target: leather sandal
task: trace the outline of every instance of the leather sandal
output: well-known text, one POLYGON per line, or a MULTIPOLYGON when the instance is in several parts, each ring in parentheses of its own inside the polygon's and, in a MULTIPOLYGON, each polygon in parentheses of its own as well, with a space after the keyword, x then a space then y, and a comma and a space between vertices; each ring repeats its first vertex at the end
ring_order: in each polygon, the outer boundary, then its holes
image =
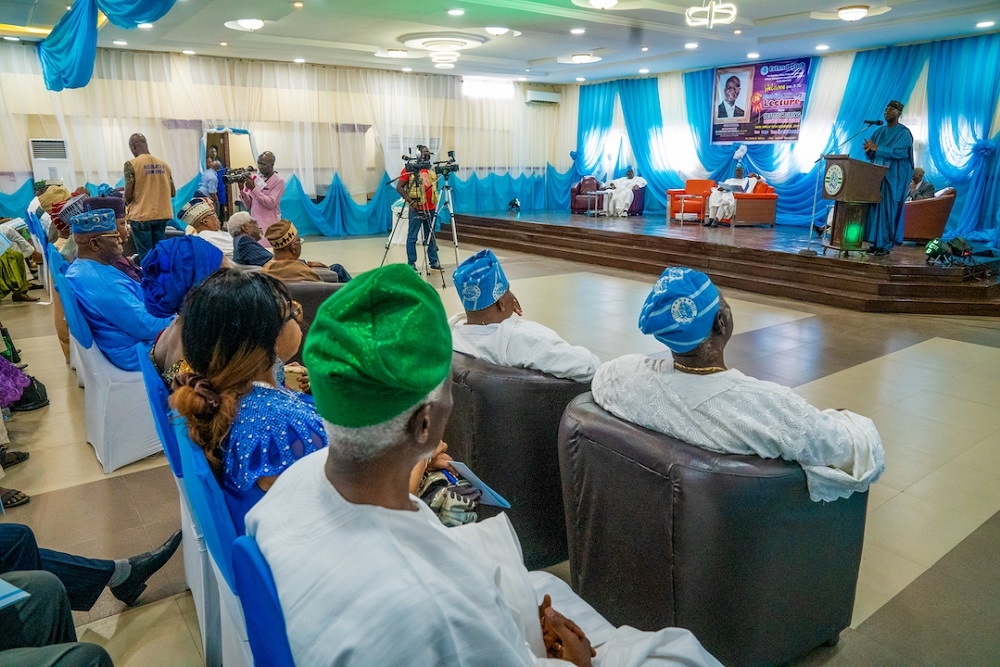
POLYGON ((22 492, 17 490, 0 487, 0 501, 5 510, 23 505, 30 501, 30 497, 22 492))
POLYGON ((23 462, 29 458, 29 454, 25 452, 15 451, 10 451, 5 447, 0 446, 0 466, 6 470, 18 464, 23 462))

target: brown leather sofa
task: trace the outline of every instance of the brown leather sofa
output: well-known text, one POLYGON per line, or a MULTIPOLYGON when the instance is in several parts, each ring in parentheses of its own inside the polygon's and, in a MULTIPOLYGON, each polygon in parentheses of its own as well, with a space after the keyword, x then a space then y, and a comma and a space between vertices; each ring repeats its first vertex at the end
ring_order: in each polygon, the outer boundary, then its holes
POLYGON ((955 202, 956 192, 954 188, 949 187, 942 190, 940 196, 913 201, 906 202, 903 207, 904 227, 903 241, 924 242, 941 237, 955 202))
POLYGON ((867 492, 831 503, 810 501, 803 471, 795 462, 713 453, 620 420, 601 409, 589 393, 569 403, 559 432, 559 455, 565 504, 573 589, 615 625, 627 624, 646 631, 674 625, 691 630, 711 653, 726 665, 782 665, 819 645, 834 642, 851 621, 866 518, 867 492))
POLYGON ((303 319, 300 326, 303 334, 299 350, 293 358, 286 360, 286 363, 302 363, 301 356, 303 346, 311 324, 315 317, 319 308, 326 299, 347 283, 304 281, 285 283, 293 299, 299 302, 303 309, 303 319))
POLYGON ((751 193, 734 193, 735 205, 735 212, 732 221, 725 219, 719 221, 735 226, 769 224, 773 229, 776 219, 776 207, 778 196, 775 192, 774 187, 762 182, 758 182, 751 193))
MULTIPOLYGON (((557 437, 561 415, 566 406, 575 396, 589 391, 590 385, 554 377, 537 371, 499 366, 459 353, 453 353, 452 390, 454 405, 444 436, 453 459, 467 463, 476 474, 511 503, 511 509, 505 510, 518 534, 527 568, 536 570, 567 559, 566 533, 557 448, 557 437)), ((495 515, 499 511, 480 505, 480 517, 495 515)))
POLYGON ((585 196, 589 193, 602 189, 603 185, 594 176, 586 176, 578 183, 571 188, 570 199, 570 203, 571 213, 585 213, 588 211, 603 211, 604 207, 604 200, 603 195, 598 196, 595 203, 592 198, 585 196))

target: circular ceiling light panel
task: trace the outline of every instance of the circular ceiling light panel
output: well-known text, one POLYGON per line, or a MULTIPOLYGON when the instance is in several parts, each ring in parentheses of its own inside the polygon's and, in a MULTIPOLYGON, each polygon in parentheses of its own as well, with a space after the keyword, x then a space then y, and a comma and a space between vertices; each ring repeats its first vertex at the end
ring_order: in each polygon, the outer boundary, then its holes
POLYGON ((125 40, 113 40, 113 44, 116 46, 127 46, 127 41, 125 40))
POLYGON ((225 22, 224 25, 227 28, 238 31, 253 32, 259 30, 264 27, 265 23, 263 20, 251 18, 245 18, 225 22))
POLYGON ((306 62, 304 58, 296 58, 292 61, 297 64, 302 64, 306 62))
POLYGON ((433 54, 430 58, 432 62, 437 63, 452 63, 456 62, 459 58, 458 54, 452 55, 445 55, 433 54))
POLYGON ((464 15, 465 11, 465 10, 460 8, 456 8, 454 9, 450 9, 447 13, 452 16, 460 16, 464 15))
POLYGON ((400 36, 399 40, 409 48, 433 51, 459 51, 480 46, 488 40, 484 37, 462 33, 418 33, 400 36))
POLYGON ((187 55, 196 55, 196 53, 194 50, 186 49, 182 51, 182 54, 187 55))
POLYGON ((151 23, 141 23, 136 25, 137 28, 145 30, 149 30, 153 28, 153 24, 151 23))
POLYGON ((557 62, 561 64, 587 64, 597 62, 601 60, 601 58, 592 54, 573 54, 575 55, 558 57, 557 62))
POLYGON ((843 7, 837 10, 837 14, 839 18, 845 21, 852 22, 865 18, 869 13, 869 6, 865 5, 856 5, 843 7))
POLYGON ((618 4, 618 0, 588 0, 589 5, 597 9, 610 9, 618 4))
POLYGON ((642 68, 637 71, 641 74, 648 74, 650 70, 647 68, 642 68))
POLYGON ((509 32, 509 28, 503 27, 485 27, 484 30, 489 34, 495 36, 501 36, 509 32))
POLYGON ((583 28, 575 28, 570 30, 570 33, 574 35, 581 35, 585 34, 586 30, 583 28))
POLYGON ((758 59, 761 55, 757 52, 750 52, 748 53, 747 54, 747 58, 750 59, 758 59))
POLYGON ((576 80, 578 82, 584 82, 587 80, 583 77, 577 77, 576 80))

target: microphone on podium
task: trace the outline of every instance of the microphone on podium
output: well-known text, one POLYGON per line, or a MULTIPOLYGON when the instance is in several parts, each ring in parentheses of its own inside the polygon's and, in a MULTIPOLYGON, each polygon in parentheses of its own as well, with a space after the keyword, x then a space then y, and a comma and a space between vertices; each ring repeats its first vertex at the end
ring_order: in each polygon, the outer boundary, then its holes
POLYGON ((879 126, 883 125, 883 121, 881 120, 864 120, 863 122, 867 125, 872 125, 879 126))

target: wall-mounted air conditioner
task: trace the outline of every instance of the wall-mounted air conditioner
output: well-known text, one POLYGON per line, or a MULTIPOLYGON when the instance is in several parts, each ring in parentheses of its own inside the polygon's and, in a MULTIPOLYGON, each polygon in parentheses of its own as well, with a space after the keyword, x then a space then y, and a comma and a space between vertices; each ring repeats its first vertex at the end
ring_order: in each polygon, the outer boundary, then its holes
POLYGON ((561 101, 561 94, 557 92, 544 91, 540 90, 533 90, 529 89, 525 91, 525 104, 559 104, 561 101))
POLYGON ((75 176, 71 162, 68 156, 66 143, 63 139, 31 138, 29 144, 33 174, 33 180, 38 181, 60 181, 71 191, 75 189, 75 176))

